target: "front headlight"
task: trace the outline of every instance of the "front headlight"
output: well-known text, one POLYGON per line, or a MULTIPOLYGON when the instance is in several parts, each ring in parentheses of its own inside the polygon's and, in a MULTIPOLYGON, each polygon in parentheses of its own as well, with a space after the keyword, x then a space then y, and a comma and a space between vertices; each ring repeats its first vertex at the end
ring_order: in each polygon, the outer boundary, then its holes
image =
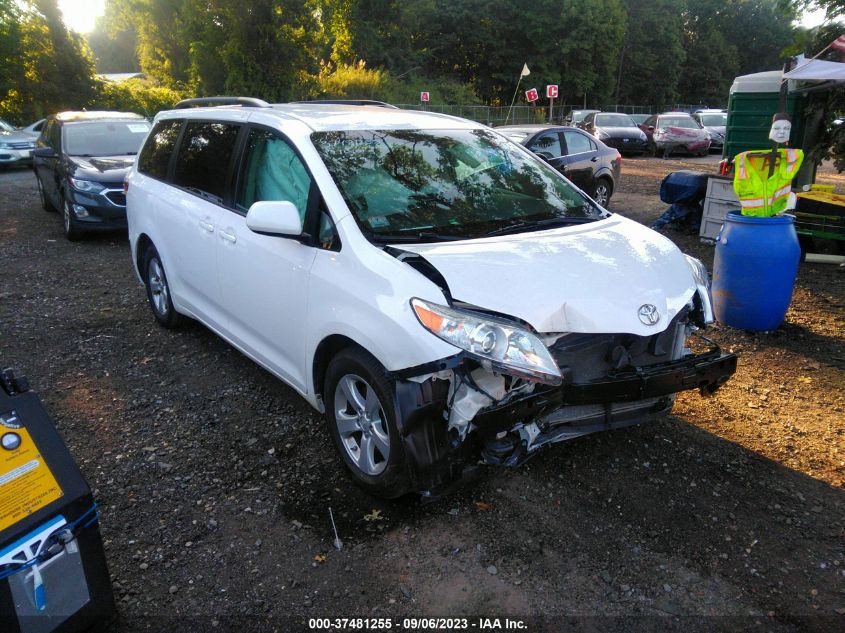
POLYGON ((69 180, 73 188, 81 192, 92 194, 98 193, 104 190, 105 188, 100 182, 84 180, 70 177, 69 180))
POLYGON ((536 335, 525 329, 503 320, 430 303, 414 298, 410 304, 423 327, 443 340, 467 352, 484 363, 489 361, 491 368, 505 373, 553 385, 561 384, 562 376, 548 349, 536 335))
POLYGON ((708 324, 715 321, 715 317, 712 305, 711 286, 710 279, 705 266, 701 261, 688 255, 684 255, 692 274, 700 299, 704 323, 708 324))
POLYGON ((10 143, 4 142, 0 142, 0 149, 6 149, 4 150, 12 149, 12 147, 10 143))

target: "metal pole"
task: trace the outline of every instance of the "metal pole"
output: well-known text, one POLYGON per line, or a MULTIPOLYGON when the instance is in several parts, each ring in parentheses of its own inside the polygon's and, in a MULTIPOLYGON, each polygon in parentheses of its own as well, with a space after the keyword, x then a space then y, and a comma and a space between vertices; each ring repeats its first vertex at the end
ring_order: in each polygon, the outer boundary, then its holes
POLYGON ((522 73, 520 75, 517 86, 512 99, 505 121, 505 125, 507 125, 508 120, 515 101, 516 96, 518 92, 519 86, 521 82, 522 77, 522 73))

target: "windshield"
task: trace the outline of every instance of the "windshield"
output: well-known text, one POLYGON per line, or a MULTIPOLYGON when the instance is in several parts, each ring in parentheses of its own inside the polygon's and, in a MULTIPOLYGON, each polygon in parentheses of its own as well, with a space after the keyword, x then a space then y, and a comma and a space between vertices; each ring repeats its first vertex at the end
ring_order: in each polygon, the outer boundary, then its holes
POLYGON ((693 129, 701 129, 697 122, 690 117, 661 117, 659 124, 660 127, 671 127, 693 129))
POLYGON ((705 126, 726 126, 727 117, 727 113, 719 113, 715 114, 704 114, 700 115, 701 123, 705 126))
POLYGON ((103 156, 136 154, 150 129, 150 124, 142 119, 135 121, 97 121, 69 123, 64 126, 64 138, 65 152, 70 155, 85 156, 103 156))
POLYGON ((490 130, 440 130, 338 131, 313 133, 312 140, 363 231, 372 238, 400 237, 410 240, 453 239, 480 237, 493 233, 516 232, 554 223, 567 224, 601 219, 605 214, 548 166, 490 130))
POLYGON ((596 115, 595 120, 595 124, 598 126, 613 127, 637 127, 629 115, 621 114, 602 114, 600 115, 596 115))
POLYGON ((12 132, 16 129, 4 120, 0 118, 0 131, 5 132, 12 132))

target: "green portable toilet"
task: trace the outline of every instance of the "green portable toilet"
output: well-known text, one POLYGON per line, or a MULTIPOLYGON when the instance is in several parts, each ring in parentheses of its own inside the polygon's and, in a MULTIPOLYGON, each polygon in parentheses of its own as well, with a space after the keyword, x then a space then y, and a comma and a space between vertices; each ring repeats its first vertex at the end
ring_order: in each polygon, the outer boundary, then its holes
MULTIPOLYGON (((779 96, 782 74, 782 70, 776 70, 740 76, 736 77, 730 89, 727 124, 723 156, 732 159, 737 154, 746 150, 771 149, 771 142, 768 138, 773 115, 779 111, 779 96)), ((792 117, 791 147, 800 147, 804 132, 803 104, 804 100, 801 94, 788 94, 786 102, 786 112, 792 117)))

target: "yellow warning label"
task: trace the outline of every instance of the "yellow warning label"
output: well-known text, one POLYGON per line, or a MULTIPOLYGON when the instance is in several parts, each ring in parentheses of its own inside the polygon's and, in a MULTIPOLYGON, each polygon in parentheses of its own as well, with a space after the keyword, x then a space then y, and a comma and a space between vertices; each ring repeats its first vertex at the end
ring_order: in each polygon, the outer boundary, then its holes
POLYGON ((60 498, 63 494, 61 489, 34 442, 25 428, 8 429, 0 425, 0 488, 0 532, 13 525, 30 514, 60 498))

